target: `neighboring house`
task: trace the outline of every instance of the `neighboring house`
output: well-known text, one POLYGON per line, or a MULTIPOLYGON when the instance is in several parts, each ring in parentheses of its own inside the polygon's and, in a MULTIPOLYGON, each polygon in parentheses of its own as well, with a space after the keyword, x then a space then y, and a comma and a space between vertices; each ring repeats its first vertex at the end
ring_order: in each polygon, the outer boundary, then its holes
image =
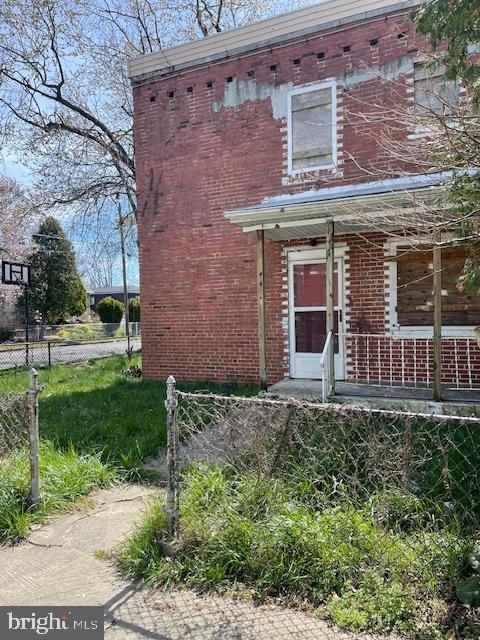
MULTIPOLYGON (((142 57, 131 62, 130 71, 134 94, 143 339, 143 372, 149 378, 202 379, 277 382, 285 378, 322 379, 329 356, 327 344, 333 346, 335 378, 344 381, 420 386, 432 385, 434 371, 432 277, 432 249, 426 246, 410 251, 387 219, 395 212, 397 228, 412 212, 412 204, 434 196, 447 175, 402 177, 410 167, 392 169, 385 151, 361 118, 362 103, 389 104, 399 92, 405 101, 421 100, 425 81, 441 89, 441 78, 427 76, 415 41, 414 26, 406 16, 416 2, 328 0, 321 4, 142 57), (329 311, 328 290, 334 296, 334 311, 329 311), (326 340, 331 328, 336 340, 326 340)), ((443 341, 443 382, 455 387, 472 387, 480 382, 480 353, 473 330, 480 322, 480 298, 458 292, 456 285, 464 256, 461 250, 450 247, 442 256, 443 341)))
MULTIPOLYGON (((123 286, 119 287, 111 287, 89 288, 87 291, 89 298, 89 305, 91 310, 95 312, 98 302, 102 299, 108 297, 124 302, 124 293, 123 286)), ((128 285, 128 300, 139 296, 139 286, 128 285)))

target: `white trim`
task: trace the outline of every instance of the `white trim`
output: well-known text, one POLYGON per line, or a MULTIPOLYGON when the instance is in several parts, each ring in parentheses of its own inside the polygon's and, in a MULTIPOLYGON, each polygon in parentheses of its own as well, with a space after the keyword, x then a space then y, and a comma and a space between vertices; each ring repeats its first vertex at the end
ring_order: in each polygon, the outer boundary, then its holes
MULTIPOLYGON (((326 259, 326 246, 314 247, 299 246, 297 247, 284 247, 282 252, 288 256, 288 262, 304 262, 320 260, 321 261, 326 259)), ((347 244, 343 242, 334 245, 334 258, 342 258, 346 255, 348 248, 347 244)))
MULTIPOLYGON (((302 379, 302 375, 296 370, 296 356, 295 313, 299 311, 325 311, 327 306, 313 307, 294 307, 294 285, 293 270, 296 265, 326 263, 326 248, 317 248, 309 250, 299 251, 295 254, 289 251, 288 258, 288 326, 289 358, 289 374, 291 378, 302 379)), ((341 322, 339 318, 339 335, 343 335, 346 323, 345 266, 345 246, 343 252, 335 252, 335 260, 338 276, 338 303, 334 309, 341 312, 341 322)), ((346 355, 343 341, 339 339, 339 353, 335 355, 335 365, 336 379, 345 380, 346 364, 346 355)), ((320 366, 321 358, 321 353, 310 355, 318 357, 319 370, 317 374, 321 374, 320 366)))
POLYGON ((288 172, 289 176, 298 176, 318 171, 328 170, 337 168, 338 157, 337 142, 337 85, 335 80, 331 80, 315 84, 293 89, 288 93, 287 100, 287 120, 288 140, 287 144, 288 166, 288 172), (301 169, 293 170, 293 135, 292 100, 293 96, 321 90, 330 87, 331 97, 332 135, 332 162, 326 165, 306 167, 301 169))
MULTIPOLYGON (((425 326, 412 326, 410 327, 392 327, 391 332, 392 338, 433 338, 433 327, 425 326)), ((442 339, 455 338, 475 338, 475 326, 447 326, 442 328, 442 339)))
MULTIPOLYGON (((387 310, 389 317, 389 329, 390 333, 393 338, 433 338, 433 325, 419 326, 402 326, 398 324, 397 303, 398 292, 397 281, 398 274, 397 263, 395 260, 390 260, 388 268, 388 292, 387 310)), ((475 338, 475 325, 468 325, 466 326, 442 326, 442 338, 475 338)), ((389 240, 385 243, 385 257, 393 257, 397 255, 398 246, 408 246, 409 239, 403 239, 397 238, 389 240)), ((427 236, 420 236, 411 239, 411 243, 422 244, 427 240, 427 236)))

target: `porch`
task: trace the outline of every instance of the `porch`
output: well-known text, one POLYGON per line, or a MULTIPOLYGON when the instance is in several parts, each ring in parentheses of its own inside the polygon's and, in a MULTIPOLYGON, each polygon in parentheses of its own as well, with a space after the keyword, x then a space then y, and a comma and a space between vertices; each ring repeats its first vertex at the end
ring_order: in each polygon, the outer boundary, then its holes
MULTIPOLYGON (((341 348, 346 354, 347 362, 344 379, 336 381, 329 399, 344 403, 363 404, 376 408, 400 408, 418 412, 460 415, 480 415, 480 348, 475 338, 450 337, 441 339, 441 358, 442 364, 441 401, 434 402, 434 383, 433 338, 401 338, 397 336, 361 334, 337 334, 336 340, 343 343, 341 348)), ((322 354, 321 362, 323 366, 321 379, 299 379, 287 378, 268 387, 268 393, 274 396, 323 401, 327 399, 327 385, 326 356, 322 354)))
MULTIPOLYGON (((441 415, 480 416, 480 389, 463 390, 455 388, 448 384, 442 384, 442 402, 433 402, 431 389, 423 388, 378 385, 339 381, 335 385, 336 396, 329 399, 338 403, 365 406, 370 408, 408 411, 419 413, 441 415)), ((313 380, 285 379, 268 387, 267 393, 268 397, 289 398, 323 402, 323 388, 322 381, 313 380)))
POLYGON ((456 292, 460 256, 449 255, 433 214, 424 215, 424 209, 437 210, 444 175, 438 175, 326 189, 275 198, 253 207, 227 213, 226 217, 245 232, 255 232, 257 239, 257 277, 260 380, 264 389, 282 395, 326 400, 330 398, 373 398, 394 401, 443 402, 480 403, 480 348, 476 338, 475 326, 480 324, 480 303, 456 292), (289 362, 288 378, 269 387, 266 294, 269 274, 265 274, 265 244, 268 240, 282 244, 285 268, 282 275, 288 295, 288 316, 283 323, 289 362), (363 260, 363 254, 352 252, 352 239, 356 237, 370 243, 364 253, 376 251, 375 267, 363 260), (357 287, 353 296, 351 286, 354 277, 357 287))
MULTIPOLYGON (((394 386, 386 386, 382 384, 373 384, 337 381, 335 386, 336 396, 340 399, 345 397, 374 399, 375 398, 385 398, 397 400, 407 400, 432 402, 432 390, 427 388, 394 386)), ((322 400, 322 382, 318 380, 285 379, 268 387, 268 393, 282 397, 290 397, 299 399, 322 400)), ((448 384, 442 384, 442 396, 445 402, 466 403, 480 403, 480 389, 459 389, 448 384)))

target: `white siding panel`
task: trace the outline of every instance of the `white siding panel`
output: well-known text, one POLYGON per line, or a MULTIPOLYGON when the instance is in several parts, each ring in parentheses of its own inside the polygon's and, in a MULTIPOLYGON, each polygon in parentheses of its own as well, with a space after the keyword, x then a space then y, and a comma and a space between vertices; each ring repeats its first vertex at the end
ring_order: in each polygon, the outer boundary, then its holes
POLYGON ((232 52, 264 43, 276 39, 294 37, 294 34, 305 30, 320 29, 325 25, 357 16, 360 20, 365 14, 386 9, 393 11, 417 4, 414 0, 365 0, 361 2, 357 0, 328 0, 323 3, 254 23, 241 28, 212 35, 208 37, 167 49, 161 52, 150 54, 133 59, 129 64, 129 77, 134 78, 157 72, 167 71, 171 68, 195 63, 197 61, 225 56, 232 52))

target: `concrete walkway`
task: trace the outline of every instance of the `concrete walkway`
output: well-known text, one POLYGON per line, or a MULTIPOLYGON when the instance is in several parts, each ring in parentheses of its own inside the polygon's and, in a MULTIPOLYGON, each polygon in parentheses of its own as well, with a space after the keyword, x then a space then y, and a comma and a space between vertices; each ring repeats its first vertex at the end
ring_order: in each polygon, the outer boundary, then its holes
MULTIPOLYGON (((137 640, 148 638, 163 640, 193 639, 198 640, 288 640, 293 639, 316 640, 354 640, 354 636, 336 631, 312 615, 283 609, 272 605, 256 607, 246 601, 210 596, 201 596, 188 591, 172 592, 140 590, 120 579, 111 563, 98 558, 95 552, 111 550, 131 531, 134 524, 141 516, 146 501, 156 495, 152 489, 139 486, 119 486, 98 493, 91 508, 77 511, 33 532, 28 542, 0 550, 0 605, 104 605, 106 614, 106 640, 137 640)), ((363 640, 374 636, 361 635, 363 640)))
POLYGON ((140 518, 146 499, 153 494, 152 489, 140 486, 120 486, 97 492, 93 508, 86 510, 78 510, 71 514, 54 520, 51 524, 31 533, 29 540, 18 546, 2 548, 0 552, 0 605, 102 605, 128 586, 125 582, 119 579, 110 563, 96 557, 94 552, 110 549, 119 543, 132 529, 133 523, 140 518))

